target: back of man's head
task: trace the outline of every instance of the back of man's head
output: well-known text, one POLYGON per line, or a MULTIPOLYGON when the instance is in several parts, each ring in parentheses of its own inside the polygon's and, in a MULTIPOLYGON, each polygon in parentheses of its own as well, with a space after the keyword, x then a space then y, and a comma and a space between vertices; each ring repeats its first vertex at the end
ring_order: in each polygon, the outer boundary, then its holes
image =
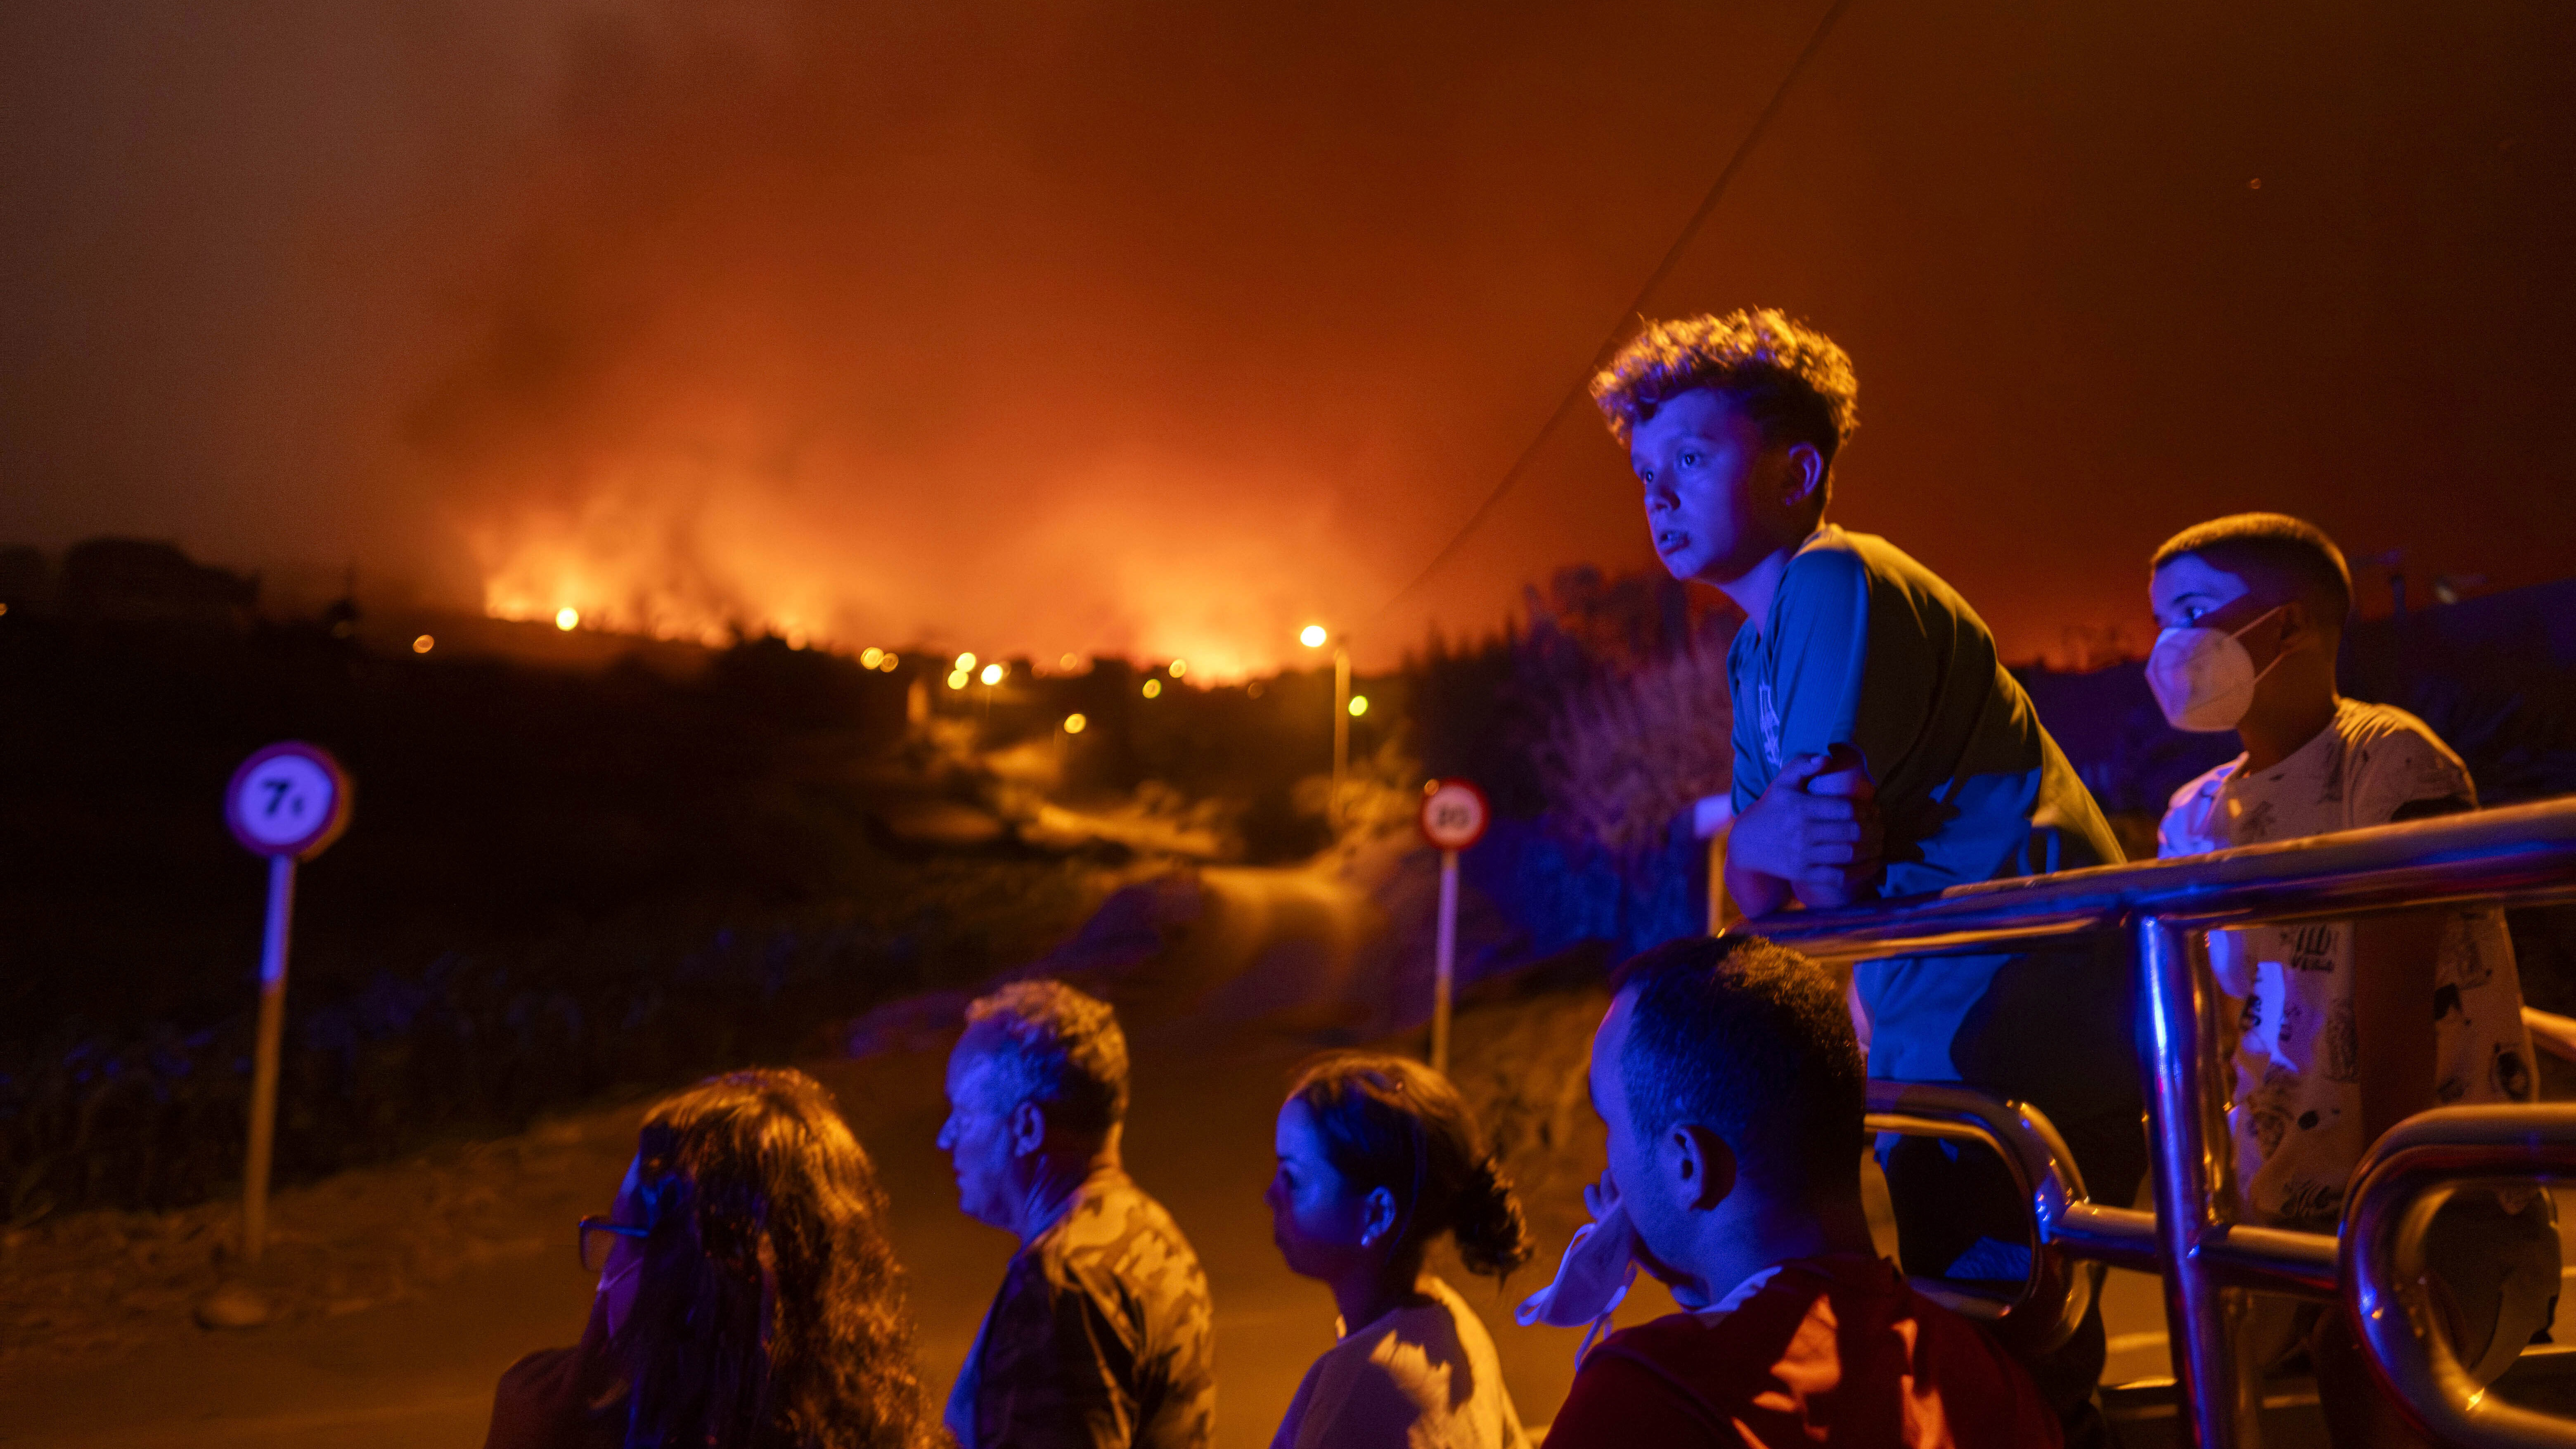
POLYGON ((1081 1135, 1105 1136, 1122 1122, 1129 1098, 1129 1065, 1126 1041, 1110 1005, 1057 980, 1014 981, 973 1002, 967 1010, 968 1042, 979 1047, 1005 1104, 1036 1103, 1050 1124, 1081 1135))
POLYGON ((2242 578, 2251 586, 2305 602, 2315 627, 2340 633, 2352 609, 2353 593, 2347 561, 2329 536, 2312 523, 2279 513, 2249 512, 2209 520, 2178 533, 2158 548, 2151 562, 2151 574, 2180 557, 2195 556, 2214 567, 2242 578))
POLYGON ((1621 349, 1590 383, 1590 392, 1615 437, 1624 445, 1637 425, 1653 417, 1659 405, 1679 394, 1703 388, 1722 394, 1759 427, 1767 444, 1806 443, 1815 446, 1828 465, 1858 427, 1856 378, 1849 356, 1825 334, 1773 308, 1654 322, 1621 349))
POLYGON ((1640 1142, 1656 1142, 1678 1124, 1696 1124, 1725 1140, 1744 1176, 1773 1193, 1817 1198, 1856 1189, 1865 1105, 1865 1065, 1841 994, 1821 968, 1800 954, 1756 937, 1689 937, 1651 949, 1628 962, 1613 979, 1614 994, 1634 994, 1618 1065, 1629 1115, 1640 1142))

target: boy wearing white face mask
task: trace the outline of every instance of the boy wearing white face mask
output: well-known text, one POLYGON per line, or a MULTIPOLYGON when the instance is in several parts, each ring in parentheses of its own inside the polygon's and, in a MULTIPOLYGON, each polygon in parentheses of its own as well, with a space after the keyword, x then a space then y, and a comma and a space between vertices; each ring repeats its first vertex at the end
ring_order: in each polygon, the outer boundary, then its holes
MULTIPOLYGON (((2441 1104, 2532 1100, 2535 1086, 2514 957, 2498 910, 2450 908, 2209 933, 2212 971, 2236 1008, 2235 1087, 2229 1113, 2243 1221, 2335 1232, 2348 1178, 2369 1144, 2397 1120, 2441 1104)), ((2475 810, 2475 789, 2459 757, 2412 714, 2339 696, 2334 663, 2352 596, 2344 558, 2322 530, 2286 515, 2247 513, 2205 522, 2170 539, 2152 559, 2151 598, 2161 632, 2146 671, 2163 713, 2178 730, 2237 733, 2246 752, 2178 790, 2160 828, 2159 855, 2171 857, 2475 810)), ((2461 1194, 2436 1222, 2430 1260, 2453 1300, 2452 1338, 2464 1363, 2490 1381, 2548 1319, 2557 1287, 2557 1251, 2544 1194, 2461 1194)), ((2379 1399, 2340 1314, 2301 1313, 2266 1299, 2247 1338, 2258 1358, 2279 1360, 2306 1334, 2322 1387, 2346 1380, 2354 1391, 2322 1396, 2338 1443, 2412 1443, 2379 1399)))

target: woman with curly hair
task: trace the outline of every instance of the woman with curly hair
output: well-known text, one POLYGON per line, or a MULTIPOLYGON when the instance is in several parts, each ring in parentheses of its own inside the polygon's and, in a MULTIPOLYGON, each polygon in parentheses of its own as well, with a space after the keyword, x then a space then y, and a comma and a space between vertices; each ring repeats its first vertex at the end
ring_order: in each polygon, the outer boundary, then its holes
POLYGON ((643 1123, 636 1153, 609 1217, 582 1219, 578 1236, 584 1265, 601 1276, 589 1324, 578 1346, 531 1355, 508 1371, 500 1382, 487 1449, 629 1446, 633 1449, 910 1449, 932 1442, 913 1351, 913 1325, 902 1273, 883 1230, 886 1205, 869 1160, 820 1084, 793 1070, 754 1070, 709 1079, 654 1106, 643 1123))
POLYGON ((1337 1053, 1302 1068, 1277 1116, 1275 1176, 1265 1196, 1274 1219, 1274 1238, 1291 1270, 1329 1285, 1339 1310, 1338 1343, 1309 1369, 1273 1442, 1273 1449, 1439 1446, 1443 1449, 1525 1449, 1529 1442, 1506 1390, 1492 1341, 1471 1308, 1424 1264, 1427 1249, 1443 1233, 1451 1234, 1467 1269, 1500 1278, 1527 1261, 1533 1248, 1520 1205, 1461 1096, 1446 1078, 1413 1061, 1386 1055, 1337 1053))

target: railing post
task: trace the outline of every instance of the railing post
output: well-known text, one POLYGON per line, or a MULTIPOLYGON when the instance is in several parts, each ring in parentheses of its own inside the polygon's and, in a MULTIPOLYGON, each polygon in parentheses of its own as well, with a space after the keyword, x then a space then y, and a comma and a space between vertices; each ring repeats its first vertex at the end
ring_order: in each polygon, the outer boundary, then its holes
POLYGON ((2213 1055, 2212 985, 2205 967, 2205 940, 2191 929, 2148 914, 2135 920, 2140 1058, 2149 1110, 2158 1236, 2180 1419, 2187 1443, 2199 1449, 2251 1449, 2259 1443, 2259 1401, 2231 1333, 2231 1296, 2202 1258, 2202 1244, 2222 1232, 2231 1165, 2225 1118, 2224 1065, 2213 1055))

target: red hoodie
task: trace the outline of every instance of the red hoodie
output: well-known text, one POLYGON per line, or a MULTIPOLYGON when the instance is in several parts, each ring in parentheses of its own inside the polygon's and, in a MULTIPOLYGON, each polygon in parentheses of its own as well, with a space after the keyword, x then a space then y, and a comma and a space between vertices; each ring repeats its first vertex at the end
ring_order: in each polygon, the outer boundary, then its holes
POLYGON ((1852 1449, 2044 1449, 2061 1444, 2061 1430, 2024 1371, 1970 1321, 1915 1292, 1891 1262, 1858 1255, 1833 1255, 1788 1262, 1733 1311, 1672 1315, 1610 1335, 1586 1358, 1546 1439, 1548 1449, 1636 1449, 1640 1446, 1848 1446, 1852 1449))

